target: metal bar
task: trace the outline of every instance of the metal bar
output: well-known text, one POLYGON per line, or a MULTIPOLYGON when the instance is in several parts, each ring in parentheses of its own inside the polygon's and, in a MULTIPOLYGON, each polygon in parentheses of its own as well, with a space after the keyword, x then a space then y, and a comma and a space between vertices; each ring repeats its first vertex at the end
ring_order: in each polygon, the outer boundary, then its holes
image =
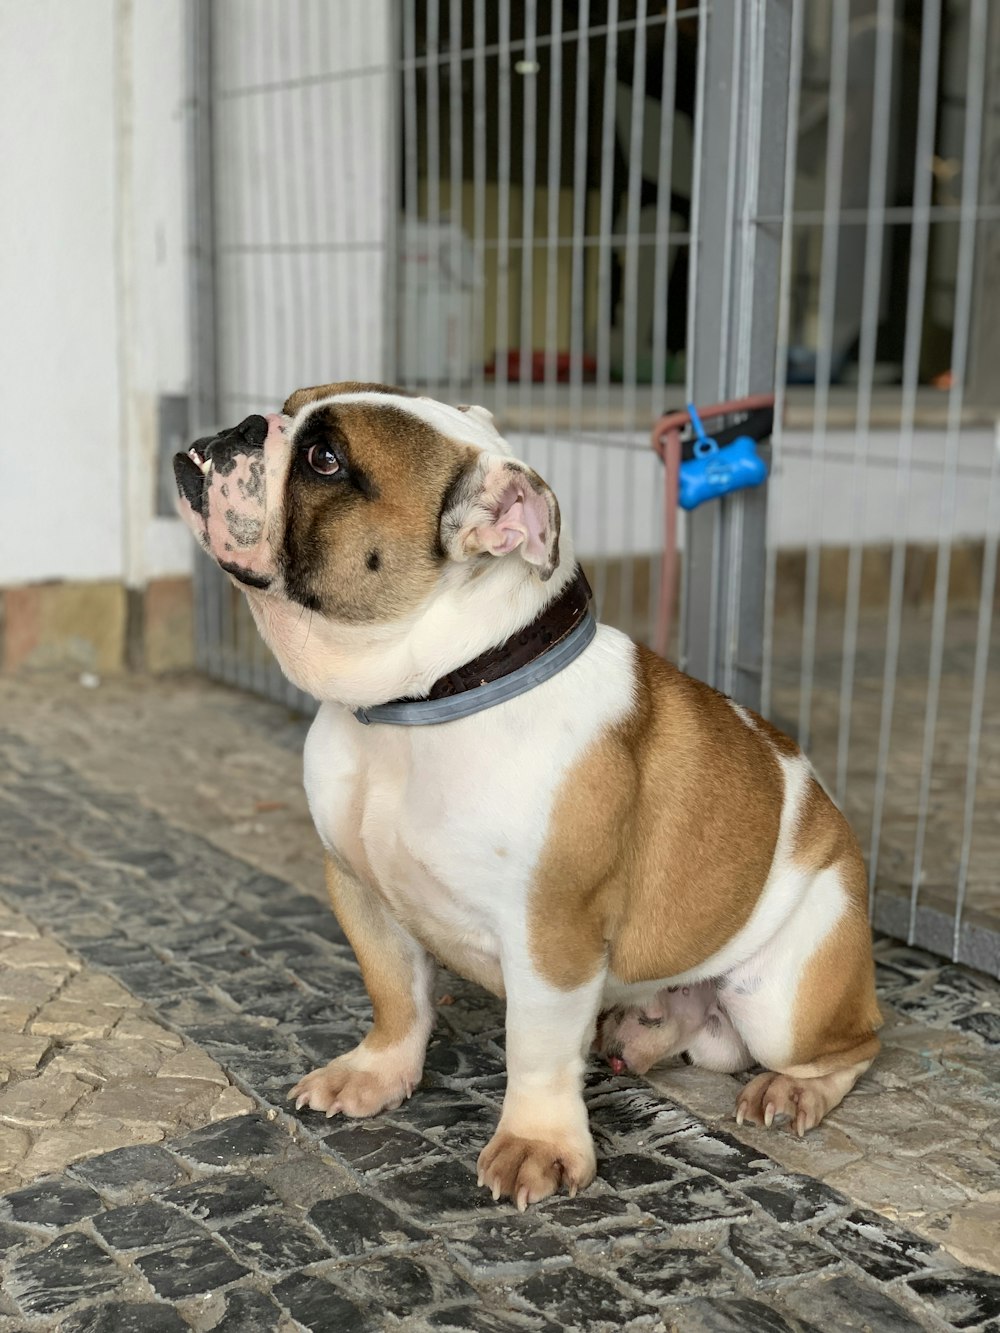
MULTIPOLYGON (((605 242, 599 247, 597 279, 596 378, 599 401, 608 402, 610 382, 611 279, 611 247, 606 238, 611 234, 614 176, 615 117, 617 89, 617 31, 618 0, 608 0, 608 31, 605 36, 602 121, 600 158, 599 235, 605 242)), ((607 594, 608 556, 607 544, 609 483, 605 456, 602 450, 599 459, 600 474, 595 492, 596 511, 594 529, 597 548, 601 555, 593 580, 596 606, 600 615, 607 594)))
MULTIPOLYGON (((408 385, 414 381, 418 342, 414 334, 416 321, 413 301, 416 288, 414 257, 419 216, 419 178, 418 105, 415 64, 404 59, 403 66, 404 205, 405 218, 403 232, 403 315, 401 323, 400 343, 401 363, 407 370, 402 377, 408 385)), ((404 53, 414 53, 416 48, 416 0, 407 0, 402 11, 402 48, 404 53)))
POLYGON ((474 113, 473 120, 473 226, 475 265, 475 288, 473 325, 476 351, 476 363, 473 398, 477 403, 483 396, 486 353, 485 289, 486 285, 484 254, 485 248, 487 132, 486 68, 484 55, 486 22, 485 0, 475 0, 474 17, 473 90, 474 113))
POLYGON ((822 489, 825 473, 824 456, 832 366, 834 327, 837 290, 839 229, 832 221, 840 207, 843 172, 848 61, 849 7, 843 3, 832 7, 831 60, 824 204, 831 210, 824 225, 822 242, 813 444, 808 491, 809 512, 816 517, 812 537, 807 545, 803 616, 803 634, 799 693, 798 742, 805 749, 809 749, 817 625, 822 523, 822 489))
POLYGON ((188 159, 190 201, 188 242, 191 258, 189 269, 191 280, 189 310, 191 353, 191 424, 196 432, 219 424, 218 303, 216 260, 217 250, 215 181, 216 177, 214 148, 215 132, 212 91, 217 57, 211 0, 188 0, 186 13, 187 61, 189 86, 188 159))
MULTIPOLYGON (((583 240, 586 222, 587 168, 587 120, 589 97, 589 39, 585 34, 589 20, 589 0, 580 0, 575 75, 573 195, 570 314, 570 367, 569 414, 571 431, 580 425, 582 406, 585 301, 583 240)), ((570 510, 572 525, 576 528, 580 514, 580 488, 573 468, 570 510)))
MULTIPOLYGON (((439 86, 440 66, 437 58, 440 35, 440 0, 426 0, 426 37, 428 56, 425 93, 427 174, 426 185, 426 216, 429 238, 433 238, 432 273, 440 254, 440 241, 435 232, 440 223, 440 145, 439 86)), ((438 345, 441 337, 440 322, 434 319, 434 302, 428 298, 426 305, 426 347, 430 349, 438 345)))
POLYGON ((544 370, 546 413, 545 449, 542 475, 547 476, 552 463, 553 415, 557 376, 558 312, 559 275, 557 238, 559 234, 561 194, 561 144, 563 44, 561 40, 562 7, 556 3, 551 10, 551 56, 549 72, 549 109, 547 151, 547 196, 544 370))
POLYGON ((882 281, 883 227, 876 219, 886 197, 891 103, 895 0, 878 0, 871 152, 867 203, 872 206, 872 219, 866 234, 859 357, 859 381, 854 455, 852 465, 852 496, 853 532, 848 561, 840 693, 835 790, 836 803, 843 804, 847 788, 854 678, 858 638, 863 550, 863 522, 870 437, 871 410, 882 281))
POLYGON ((1000 525, 1000 427, 995 433, 988 497, 986 525, 977 627, 977 634, 970 715, 962 837, 957 881, 952 959, 958 961, 961 948, 962 924, 969 877, 976 805, 980 744, 984 723, 984 714, 997 568, 998 540, 1000 525))
MULTIPOLYGON (((460 52, 462 39, 461 14, 461 0, 450 0, 449 9, 449 110, 450 222, 458 226, 464 237, 463 210, 462 155, 462 90, 460 52)), ((453 404, 459 396, 459 364, 466 351, 466 343, 463 337, 461 348, 456 348, 449 367, 449 392, 453 404)))
MULTIPOLYGON (((655 419, 665 408, 664 398, 667 380, 667 350, 671 204, 673 169, 673 147, 676 91, 677 45, 676 0, 668 0, 661 84, 657 177, 653 287, 653 312, 650 387, 651 391, 650 414, 655 419)), ((648 619, 651 630, 655 626, 660 598, 661 561, 652 560, 648 606, 648 619)), ((665 517, 659 497, 653 487, 657 534, 662 540, 665 517)), ((669 643, 663 650, 669 652, 669 643)))
POLYGON ((947 614, 948 594, 961 424, 961 414, 967 368, 973 284, 985 74, 987 51, 987 0, 972 0, 970 11, 969 70, 962 166, 962 205, 951 361, 952 387, 950 391, 944 455, 939 538, 932 617, 931 646, 920 787, 914 849, 909 941, 914 942, 932 774, 947 614))
POLYGON ((402 133, 402 105, 397 66, 398 57, 401 50, 401 13, 399 4, 389 6, 387 21, 387 43, 382 70, 385 94, 389 104, 388 124, 391 128, 386 136, 385 148, 386 156, 384 183, 387 213, 382 272, 383 285, 382 377, 385 382, 395 384, 399 382, 401 361, 398 331, 400 327, 401 305, 400 283, 402 268, 400 251, 402 226, 403 188, 400 176, 402 133))
POLYGON ((510 185, 510 143, 511 129, 510 88, 511 63, 510 52, 510 0, 499 0, 499 19, 500 49, 498 53, 498 124, 497 217, 498 239, 496 274, 496 330, 494 360, 494 379, 498 414, 502 415, 506 405, 508 373, 509 321, 508 286, 509 277, 510 185))
MULTIPOLYGON (((624 276, 622 374, 624 407, 627 417, 634 414, 636 398, 637 358, 638 249, 637 244, 642 176, 643 126, 645 107, 646 41, 646 0, 637 0, 637 17, 631 93, 626 219, 626 246, 624 276)), ((636 555, 634 546, 623 551, 620 602, 624 618, 621 627, 632 633, 635 614, 634 592, 636 555)), ((623 473, 623 497, 626 508, 626 543, 635 526, 634 514, 629 511, 634 507, 635 487, 634 454, 626 455, 623 473)))
MULTIPOLYGON (((783 197, 784 203, 779 270, 778 319, 776 341, 774 422, 771 446, 772 451, 771 478, 768 488, 767 525, 772 534, 777 531, 784 488, 781 481, 783 461, 787 451, 784 440, 784 413, 786 397, 791 301, 791 279, 794 248, 794 231, 790 220, 794 206, 804 41, 804 0, 793 0, 791 22, 783 197)), ((774 629, 777 579, 777 540, 773 538, 766 545, 760 711, 767 717, 771 715, 772 697, 774 629)))
MULTIPOLYGON (((700 125, 696 125, 695 174, 692 229, 698 238, 692 257, 691 330, 689 334, 689 391, 693 401, 710 402, 771 390, 774 375, 780 236, 757 228, 752 220, 760 210, 781 208, 785 181, 785 147, 792 1, 714 7, 702 18, 705 31, 704 73, 699 92, 700 125)), ((766 514, 766 495, 760 488, 726 497, 691 512, 686 523, 682 627, 685 669, 713 684, 725 681, 738 701, 755 708, 760 705, 766 514), (726 596, 722 580, 725 569, 739 585, 726 596)))
MULTIPOLYGON (((522 100, 522 200, 521 229, 522 233, 519 350, 519 395, 523 414, 527 406, 533 375, 533 277, 535 206, 537 77, 535 72, 524 72, 521 78, 522 100)), ((535 39, 537 35, 537 0, 525 0, 524 11, 525 35, 525 62, 537 67, 535 39)), ((530 434, 525 443, 530 443, 530 434)))
POLYGON ((869 861, 869 910, 873 910, 887 781, 901 631, 906 547, 906 518, 926 289, 929 240, 929 210, 933 184, 933 165, 941 17, 941 0, 927 0, 923 10, 919 80, 920 88, 914 174, 914 220, 910 248, 899 447, 885 655, 869 861))

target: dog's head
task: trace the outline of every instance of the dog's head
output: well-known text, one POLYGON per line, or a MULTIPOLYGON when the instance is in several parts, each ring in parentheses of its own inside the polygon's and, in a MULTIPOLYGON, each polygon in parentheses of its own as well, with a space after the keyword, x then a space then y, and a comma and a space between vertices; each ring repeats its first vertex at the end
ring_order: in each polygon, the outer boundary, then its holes
POLYGON ((278 599, 342 625, 375 625, 409 615, 431 596, 444 576, 462 566, 469 577, 496 556, 525 562, 537 579, 547 580, 558 564, 560 516, 553 492, 527 465, 513 458, 485 408, 454 408, 382 385, 343 383, 296 391, 277 415, 251 417, 173 459, 181 513, 203 548, 255 598, 278 599))

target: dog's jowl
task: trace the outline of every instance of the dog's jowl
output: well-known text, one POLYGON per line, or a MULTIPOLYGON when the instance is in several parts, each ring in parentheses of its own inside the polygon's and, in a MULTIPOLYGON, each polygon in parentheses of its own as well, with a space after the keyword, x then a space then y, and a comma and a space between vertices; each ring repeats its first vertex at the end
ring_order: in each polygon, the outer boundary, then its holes
POLYGON ((523 1207, 564 1185, 572 1193, 592 1180, 596 1161, 581 1090, 584 1061, 593 1043, 615 1068, 640 1072, 672 1056, 725 1072, 764 1066, 737 1098, 736 1119, 808 1130, 845 1096, 879 1049, 865 874, 856 840, 794 743, 766 722, 590 617, 589 593, 549 486, 511 453, 485 409, 450 407, 383 386, 347 383, 299 390, 277 415, 253 417, 174 460, 182 512, 200 544, 242 588, 260 631, 292 681, 322 702, 305 747, 305 781, 311 812, 327 853, 327 886, 334 911, 356 952, 373 1007, 373 1028, 357 1048, 300 1079, 290 1095, 319 1113, 369 1116, 400 1104, 419 1084, 431 1023, 435 959, 506 999, 508 1082, 500 1124, 479 1158, 480 1183, 523 1207))

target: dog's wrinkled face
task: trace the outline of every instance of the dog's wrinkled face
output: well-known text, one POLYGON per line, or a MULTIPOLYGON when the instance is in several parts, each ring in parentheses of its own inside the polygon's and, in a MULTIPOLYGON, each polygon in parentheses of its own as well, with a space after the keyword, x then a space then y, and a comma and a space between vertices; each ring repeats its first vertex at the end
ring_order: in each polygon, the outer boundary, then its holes
POLYGON ((383 386, 342 383, 297 391, 285 403, 283 413, 252 417, 174 457, 180 511, 202 546, 245 588, 278 597, 339 623, 370 623, 397 619, 420 605, 434 589, 447 562, 518 553, 546 580, 558 563, 559 512, 552 492, 528 466, 512 459, 488 412, 480 408, 454 408, 383 386))

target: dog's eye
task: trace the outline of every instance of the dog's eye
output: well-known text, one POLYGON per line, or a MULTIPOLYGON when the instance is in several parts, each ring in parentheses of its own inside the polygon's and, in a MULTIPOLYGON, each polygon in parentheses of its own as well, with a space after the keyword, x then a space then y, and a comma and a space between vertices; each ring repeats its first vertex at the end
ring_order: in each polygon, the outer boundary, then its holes
POLYGON ((333 476, 340 470, 340 463, 332 447, 327 444, 318 443, 311 446, 308 451, 307 460, 311 468, 317 473, 324 476, 333 476))

